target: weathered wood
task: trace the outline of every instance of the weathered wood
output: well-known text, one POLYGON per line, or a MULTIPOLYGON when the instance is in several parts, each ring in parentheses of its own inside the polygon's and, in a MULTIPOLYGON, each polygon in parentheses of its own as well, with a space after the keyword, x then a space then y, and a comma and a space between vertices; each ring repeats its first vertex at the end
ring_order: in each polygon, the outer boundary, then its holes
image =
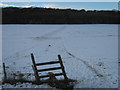
POLYGON ((32 66, 34 73, 34 74, 36 81, 39 81, 39 75, 37 75, 37 71, 36 71, 34 66, 32 64, 32 66))
MULTIPOLYGON (((45 78, 50 76, 48 75, 42 75, 44 76, 39 76, 39 78, 45 78)), ((62 73, 57 73, 53 75, 58 76, 63 75, 63 73, 62 73)))
MULTIPOLYGON (((33 54, 31 52, 31 56, 33 65, 32 66, 34 71, 35 77, 37 81, 40 81, 40 77, 41 78, 49 77, 49 75, 47 75, 39 76, 39 72, 41 72, 48 71, 61 69, 62 71, 62 73, 57 73, 53 75, 58 76, 63 75, 65 80, 68 79, 68 78, 65 71, 62 60, 60 55, 58 55, 58 61, 53 61, 41 63, 35 63, 35 59, 33 54), (60 65, 60 67, 56 67, 48 68, 37 70, 37 66, 47 65, 52 64, 56 64, 59 63, 60 65)), ((42 81, 41 80, 41 82, 42 82, 42 81)))
POLYGON ((5 63, 3 63, 3 68, 4 76, 4 80, 8 79, 7 78, 5 67, 5 63))
POLYGON ((36 66, 43 65, 53 64, 60 63, 59 61, 51 61, 51 62, 39 63, 36 64, 36 66))
POLYGON ((69 79, 68 78, 65 71, 63 64, 62 59, 60 55, 58 55, 58 58, 60 62, 61 68, 62 66, 62 71, 65 79, 69 79))
POLYGON ((62 69, 62 67, 53 67, 55 68, 50 68, 37 70, 39 72, 47 71, 54 70, 62 69))
POLYGON ((40 81, 39 76, 37 70, 37 68, 35 64, 35 61, 33 53, 31 53, 31 58, 33 63, 32 67, 35 75, 36 81, 40 82, 38 81, 40 81))

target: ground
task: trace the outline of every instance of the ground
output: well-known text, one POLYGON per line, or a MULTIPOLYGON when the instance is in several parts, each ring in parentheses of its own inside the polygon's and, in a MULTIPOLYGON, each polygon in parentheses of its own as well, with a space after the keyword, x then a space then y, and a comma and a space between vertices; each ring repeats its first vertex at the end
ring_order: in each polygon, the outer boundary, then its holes
MULTIPOLYGON (((8 76, 8 77, 12 77, 11 73, 19 74, 20 73, 24 73, 25 77, 30 80, 34 80, 33 71, 31 66, 32 64, 30 53, 34 53, 36 61, 37 62, 41 62, 57 60, 57 56, 59 53, 62 57, 64 66, 65 66, 65 70, 69 78, 77 80, 77 82, 74 87, 75 88, 117 88, 118 86, 118 25, 106 24, 93 24, 79 25, 81 24, 75 25, 29 25, 25 24, 27 25, 3 25, 2 36, 3 34, 3 56, 2 54, 3 61, 6 65, 6 69, 8 76)), ((4 84, 3 87, 17 87, 17 86, 6 84, 4 84)), ((22 88, 23 87, 28 87, 23 84, 22 88)), ((46 68, 50 66, 46 66, 42 68, 46 68)), ((42 86, 44 89, 44 86, 46 87, 46 84, 42 86)), ((30 84, 29 85, 29 86, 34 87, 30 84)), ((59 79, 63 77, 58 77, 59 79)), ((19 86, 21 84, 18 84, 18 88, 19 86)), ((47 72, 46 73, 42 73, 42 74, 46 74, 47 72)), ((35 86, 35 87, 39 87, 40 86, 35 86)), ((54 72, 58 72, 60 71, 56 71, 54 72)))

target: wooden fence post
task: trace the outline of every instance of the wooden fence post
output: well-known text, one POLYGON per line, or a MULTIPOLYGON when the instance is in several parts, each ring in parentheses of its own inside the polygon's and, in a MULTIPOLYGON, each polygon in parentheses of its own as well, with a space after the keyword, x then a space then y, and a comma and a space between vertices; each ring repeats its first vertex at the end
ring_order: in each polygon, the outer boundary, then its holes
POLYGON ((3 63, 3 68, 4 78, 5 82, 7 78, 5 67, 5 63, 3 63))
POLYGON ((62 59, 60 55, 58 55, 58 58, 60 62, 61 68, 62 66, 62 71, 65 79, 69 79, 68 78, 65 71, 63 64, 62 59))
POLYGON ((36 65, 35 64, 35 59, 33 53, 31 53, 31 57, 33 65, 32 66, 35 76, 37 82, 40 82, 40 79, 38 74, 36 65))

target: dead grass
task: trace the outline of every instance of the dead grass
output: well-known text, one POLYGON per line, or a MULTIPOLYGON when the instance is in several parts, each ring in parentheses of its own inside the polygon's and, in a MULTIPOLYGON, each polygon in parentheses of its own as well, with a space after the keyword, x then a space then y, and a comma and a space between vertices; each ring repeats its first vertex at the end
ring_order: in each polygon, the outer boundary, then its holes
POLYGON ((40 85, 46 83, 52 87, 53 87, 65 90, 73 90, 74 85, 74 82, 78 82, 77 81, 72 79, 64 80, 57 80, 53 82, 53 81, 48 80, 40 81, 41 82, 35 81, 31 81, 23 79, 19 79, 19 80, 8 78, 10 79, 3 80, 2 84, 8 83, 12 85, 15 85, 20 82, 21 83, 31 83, 36 85, 40 85), (69 84, 72 82, 73 84, 69 84))

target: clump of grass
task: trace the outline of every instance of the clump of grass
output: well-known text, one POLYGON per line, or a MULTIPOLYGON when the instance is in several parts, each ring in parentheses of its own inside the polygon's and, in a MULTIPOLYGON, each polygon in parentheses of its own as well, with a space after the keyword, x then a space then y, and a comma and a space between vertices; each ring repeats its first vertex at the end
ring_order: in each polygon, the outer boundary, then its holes
POLYGON ((28 80, 28 78, 25 78, 24 75, 25 74, 19 73, 20 74, 16 73, 18 74, 14 73, 10 75, 7 79, 3 79, 2 85, 3 84, 8 83, 12 85, 16 85, 18 83, 31 83, 36 85, 40 85, 44 83, 46 83, 52 87, 53 87, 65 90, 73 90, 73 88, 76 81, 77 83, 77 80, 69 79, 62 79, 58 80, 58 79, 54 77, 54 81, 52 76, 52 78, 49 77, 48 79, 44 80, 39 80, 41 81, 35 80, 28 80))

